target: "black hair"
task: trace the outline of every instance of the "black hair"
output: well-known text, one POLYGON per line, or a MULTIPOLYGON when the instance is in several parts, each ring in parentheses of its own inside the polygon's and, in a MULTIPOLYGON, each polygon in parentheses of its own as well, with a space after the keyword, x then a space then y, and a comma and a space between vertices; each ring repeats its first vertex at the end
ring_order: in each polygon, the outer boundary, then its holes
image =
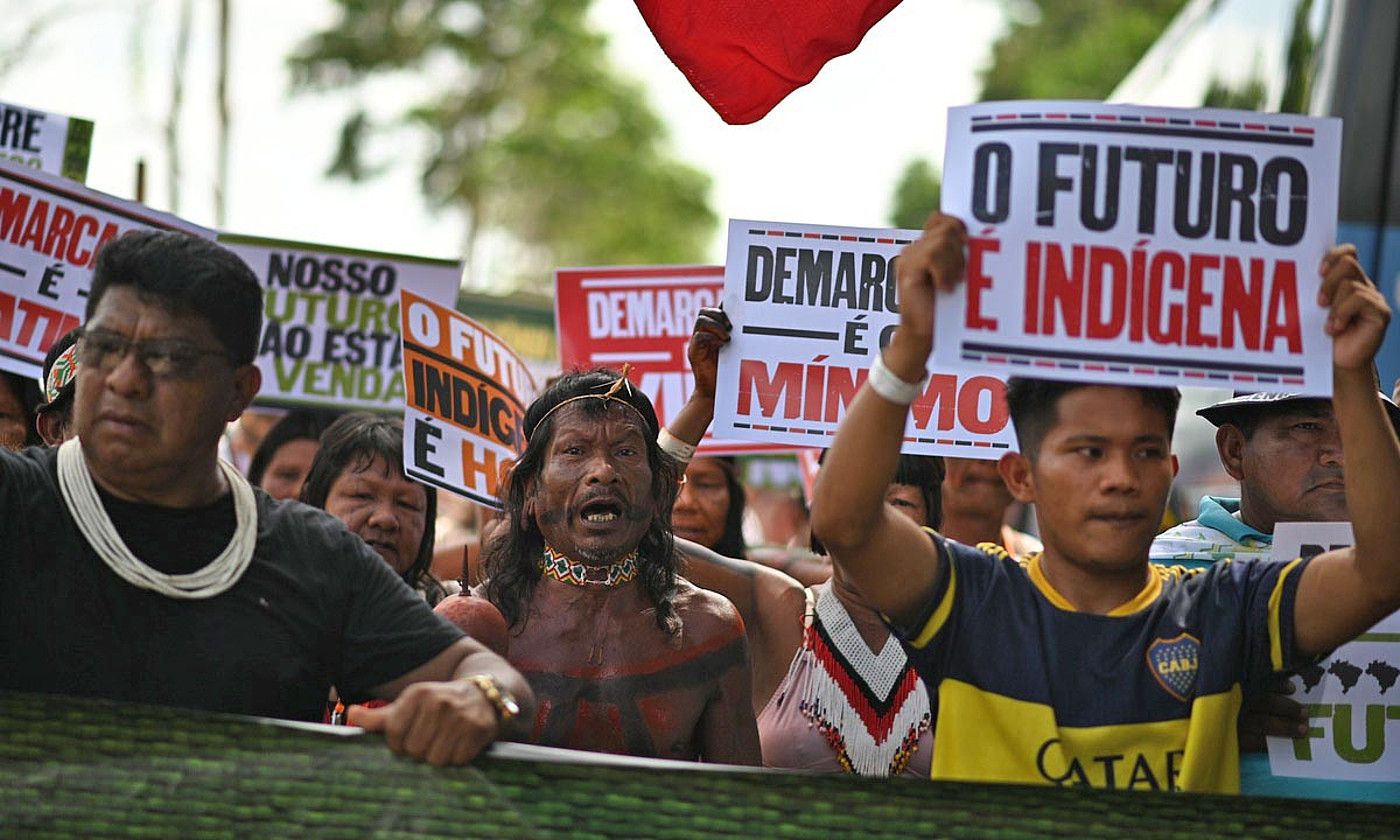
MULTIPOLYGON (((942 457, 902 454, 898 458, 894 477, 889 483, 915 487, 920 491, 925 504, 927 525, 935 530, 941 528, 942 518, 941 496, 946 467, 942 457)), ((814 532, 810 537, 810 545, 813 553, 825 556, 828 552, 814 532)), ((823 463, 826 455, 825 449, 819 458, 819 463, 823 463)))
POLYGON ((0 387, 8 387, 21 404, 24 414, 25 434, 24 447, 40 445, 44 442, 38 433, 36 421, 37 407, 41 400, 41 393, 35 380, 8 371, 0 371, 3 377, 0 387))
POLYGON ((54 412, 61 416, 65 422, 69 419, 76 383, 76 376, 61 387, 52 401, 46 401, 49 376, 55 363, 61 354, 73 346, 81 335, 81 326, 69 331, 52 344, 47 351, 43 364, 41 384, 41 401, 38 407, 40 413, 54 412))
POLYGON ((937 530, 942 526, 942 507, 941 502, 942 486, 946 473, 946 467, 943 458, 935 456, 901 455, 898 460, 894 480, 890 483, 915 487, 920 490, 926 507, 927 526, 937 530))
POLYGON ((256 276, 240 257, 217 243, 185 233, 167 231, 135 230, 109 241, 97 253, 84 320, 90 320, 108 289, 119 286, 131 287, 143 298, 179 314, 192 313, 202 317, 235 364, 250 364, 255 358, 262 327, 263 292, 256 276))
POLYGON ((746 496, 744 486, 740 480, 737 462, 734 456, 710 456, 721 464, 729 497, 729 502, 722 535, 718 543, 712 547, 713 551, 724 556, 745 559, 747 555, 747 549, 743 533, 743 523, 746 511, 746 496))
POLYGON ((259 486, 267 468, 279 449, 292 441, 304 439, 319 440, 323 434, 342 413, 320 409, 294 409, 278 420, 266 433, 252 457, 247 474, 249 482, 255 486, 259 486))
MULTIPOLYGON (((348 471, 358 472, 368 468, 377 457, 402 476, 404 430, 402 419, 366 412, 353 412, 341 416, 329 425, 321 436, 321 445, 309 471, 301 493, 301 502, 324 510, 332 486, 339 477, 348 471)), ((429 571, 434 549, 437 500, 434 487, 423 485, 425 493, 425 529, 415 561, 402 575, 406 583, 425 594, 430 604, 435 604, 447 595, 445 590, 429 571)))
MULTIPOLYGON (((557 380, 527 408, 522 426, 526 444, 502 491, 506 524, 483 549, 483 563, 488 576, 483 593, 502 613, 511 628, 527 619, 529 602, 542 575, 537 564, 545 546, 534 518, 525 516, 527 494, 542 471, 559 415, 551 412, 567 400, 586 395, 601 395, 612 390, 620 380, 617 372, 601 369, 566 374, 557 380)), ((637 388, 625 384, 612 395, 636 409, 644 423, 648 463, 652 472, 651 495, 655 502, 652 520, 640 542, 638 582, 646 598, 654 605, 657 626, 672 637, 681 632, 681 621, 674 608, 678 564, 671 527, 671 510, 678 491, 679 465, 656 444, 659 424, 649 399, 637 388)), ((584 399, 577 402, 585 418, 602 418, 611 400, 584 399)))
MULTIPOLYGON (((1007 383, 1006 398, 1020 450, 1027 458, 1034 460, 1045 436, 1058 419, 1058 404, 1061 398, 1072 391, 1087 387, 1094 387, 1097 383, 1060 381, 1011 376, 1007 383)), ((1167 436, 1170 443, 1180 400, 1180 392, 1175 388, 1128 386, 1114 386, 1136 391, 1146 403, 1162 412, 1167 425, 1167 436)))

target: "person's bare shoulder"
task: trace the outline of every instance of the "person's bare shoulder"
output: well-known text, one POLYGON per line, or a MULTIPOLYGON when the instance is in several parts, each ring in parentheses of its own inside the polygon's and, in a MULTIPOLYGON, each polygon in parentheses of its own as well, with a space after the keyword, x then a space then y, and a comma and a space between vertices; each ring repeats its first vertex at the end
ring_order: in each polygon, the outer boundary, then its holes
POLYGON ((678 577, 676 593, 672 603, 683 625, 685 638, 692 645, 721 644, 731 639, 743 639, 745 632, 744 623, 738 611, 729 599, 718 593, 698 587, 682 577, 678 577))

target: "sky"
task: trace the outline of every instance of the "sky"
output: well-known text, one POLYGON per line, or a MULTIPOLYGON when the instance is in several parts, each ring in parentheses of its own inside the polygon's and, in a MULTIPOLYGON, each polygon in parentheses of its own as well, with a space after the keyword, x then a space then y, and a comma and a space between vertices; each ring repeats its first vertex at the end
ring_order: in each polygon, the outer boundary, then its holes
MULTIPOLYGON (((1004 25, 1001 5, 994 0, 909 0, 874 27, 854 53, 833 60, 810 85, 795 92, 756 126, 728 126, 708 107, 661 51, 631 0, 597 0, 592 19, 609 36, 613 62, 645 83, 652 103, 668 123, 676 155, 713 176, 712 205, 720 217, 848 225, 887 225, 894 183, 909 160, 920 156, 942 160, 946 107, 975 100, 978 70, 988 61, 989 46, 1004 25)), ((373 151, 388 167, 380 178, 356 185, 324 178, 342 118, 358 102, 386 119, 441 80, 407 75, 381 80, 358 92, 291 96, 285 58, 302 38, 334 19, 330 0, 234 0, 232 111, 233 135, 227 230, 238 233, 453 259, 459 255, 463 221, 454 212, 430 212, 417 191, 417 162, 423 139, 401 134, 378 144, 373 151)), ((96 124, 88 185, 124 197, 134 197, 136 160, 147 162, 146 203, 213 227, 215 27, 213 2, 195 2, 181 126, 179 207, 171 205, 165 135, 179 7, 179 0, 0 0, 0 43, 9 44, 35 14, 58 14, 57 21, 36 40, 27 59, 0 80, 0 100, 90 119, 96 124)), ((719 224, 707 259, 723 260, 723 225, 719 224)), ((473 279, 491 286, 492 267, 485 264, 473 279)), ((487 242, 482 260, 500 259, 487 242)))

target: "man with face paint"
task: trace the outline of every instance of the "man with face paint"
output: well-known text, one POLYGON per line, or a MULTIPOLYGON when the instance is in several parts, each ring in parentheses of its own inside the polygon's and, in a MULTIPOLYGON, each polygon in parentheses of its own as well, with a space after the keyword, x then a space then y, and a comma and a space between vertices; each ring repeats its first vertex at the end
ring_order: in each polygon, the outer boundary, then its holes
POLYGON ((761 756, 751 702, 747 644, 741 619, 731 603, 680 578, 669 514, 677 493, 679 470, 657 445, 659 425, 648 398, 615 373, 602 370, 564 375, 528 408, 522 428, 528 444, 512 470, 505 495, 504 523, 485 550, 485 596, 500 609, 510 627, 510 661, 527 677, 539 701, 531 740, 544 745, 630 755, 736 764, 757 764, 761 756))

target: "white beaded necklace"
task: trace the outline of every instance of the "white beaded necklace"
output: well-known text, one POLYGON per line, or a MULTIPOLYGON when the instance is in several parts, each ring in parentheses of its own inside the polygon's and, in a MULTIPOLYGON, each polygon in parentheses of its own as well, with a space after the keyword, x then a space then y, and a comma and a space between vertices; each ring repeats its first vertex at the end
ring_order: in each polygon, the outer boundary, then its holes
POLYGON ((256 501, 250 485, 238 471, 221 459, 218 463, 232 490, 236 524, 233 536, 223 551, 203 568, 189 574, 173 575, 157 571, 136 557, 124 543, 103 506, 84 458, 79 440, 75 437, 61 445, 58 454, 58 476, 61 493, 82 535, 111 570, 129 584, 173 598, 190 600, 211 598, 226 591, 236 584, 251 563, 256 540, 257 524, 256 501))

